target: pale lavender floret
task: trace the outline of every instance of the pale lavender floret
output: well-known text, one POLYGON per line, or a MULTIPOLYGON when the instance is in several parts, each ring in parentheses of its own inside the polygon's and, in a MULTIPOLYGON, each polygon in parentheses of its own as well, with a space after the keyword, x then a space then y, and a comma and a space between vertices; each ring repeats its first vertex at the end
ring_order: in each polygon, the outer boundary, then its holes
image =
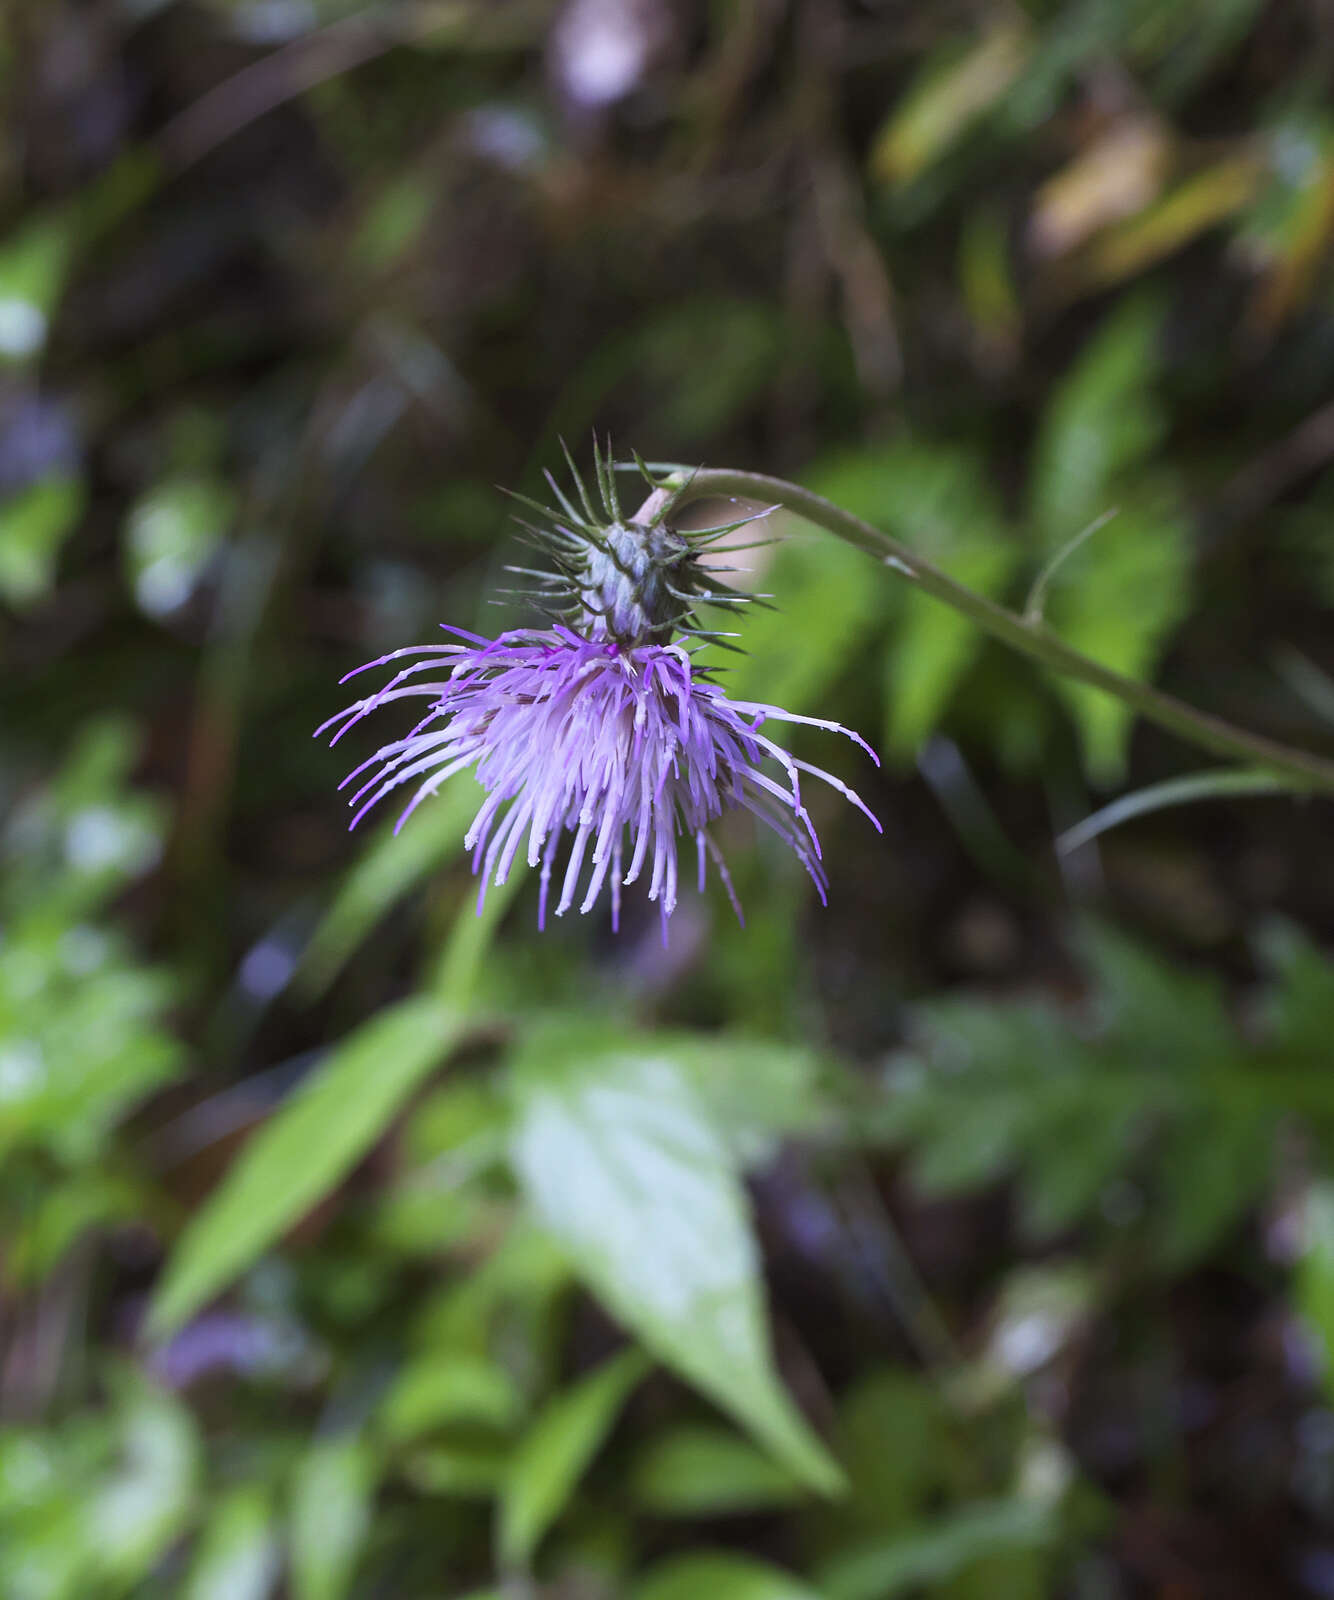
POLYGON ((561 625, 550 631, 514 631, 491 640, 453 628, 445 630, 466 642, 398 649, 346 676, 410 657, 383 688, 345 708, 318 731, 335 728, 334 743, 372 711, 395 700, 422 697, 432 702, 425 716, 404 736, 383 746, 347 775, 343 787, 370 773, 352 795, 353 823, 399 787, 417 785, 395 828, 450 777, 472 766, 487 795, 464 839, 480 877, 479 911, 489 883, 504 884, 520 849, 540 872, 539 928, 544 925, 554 865, 565 833, 574 835, 554 910, 560 916, 582 896, 579 910, 589 912, 609 882, 613 925, 619 921, 620 889, 649 873, 648 898, 659 903, 665 927, 678 899, 677 839, 694 838, 700 891, 712 859, 739 918, 741 913, 724 861, 707 828, 731 806, 749 811, 789 844, 825 899, 827 886, 817 834, 801 798, 800 773, 819 777, 880 825, 858 796, 837 778, 795 757, 760 731, 766 721, 801 723, 844 734, 877 759, 864 739, 837 724, 756 703, 731 701, 721 688, 698 673, 682 647, 591 641, 561 625), (777 764, 782 780, 763 770, 765 762, 777 764))

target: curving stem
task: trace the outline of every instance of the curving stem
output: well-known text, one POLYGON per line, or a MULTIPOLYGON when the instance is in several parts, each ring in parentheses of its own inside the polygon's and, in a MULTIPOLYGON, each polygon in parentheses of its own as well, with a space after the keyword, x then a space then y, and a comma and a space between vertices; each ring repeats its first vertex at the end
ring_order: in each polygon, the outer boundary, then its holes
POLYGON ((673 469, 636 512, 634 521, 651 523, 695 500, 721 498, 744 498, 783 508, 862 550, 1018 652, 1054 670, 1113 695, 1150 720, 1199 747, 1228 758, 1246 761, 1283 775, 1292 790, 1334 795, 1334 761, 1244 730, 1150 686, 1117 673, 1069 646, 1038 617, 1023 617, 958 583, 929 561, 878 528, 805 488, 770 475, 726 469, 673 469))

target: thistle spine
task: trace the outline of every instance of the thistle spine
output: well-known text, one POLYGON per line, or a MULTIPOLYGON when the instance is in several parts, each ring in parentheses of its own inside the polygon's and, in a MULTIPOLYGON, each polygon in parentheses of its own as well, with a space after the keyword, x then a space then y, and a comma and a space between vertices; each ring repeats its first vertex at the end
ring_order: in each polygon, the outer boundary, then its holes
MULTIPOLYGON (((518 519, 531 538, 555 565, 552 572, 516 567, 508 570, 537 581, 539 588, 530 592, 551 618, 592 642, 613 644, 626 651, 649 645, 666 645, 677 634, 702 642, 724 642, 730 635, 701 625, 696 611, 703 605, 732 608, 763 599, 733 589, 701 559, 710 547, 768 512, 752 513, 725 524, 701 530, 679 530, 669 520, 677 496, 669 496, 656 516, 646 522, 624 516, 616 482, 616 465, 609 444, 603 449, 594 438, 594 458, 599 511, 564 443, 562 447, 575 491, 572 499, 548 470, 544 475, 556 502, 553 508, 518 494, 514 496, 541 520, 518 519)), ((653 491, 663 487, 637 455, 634 462, 653 491)))

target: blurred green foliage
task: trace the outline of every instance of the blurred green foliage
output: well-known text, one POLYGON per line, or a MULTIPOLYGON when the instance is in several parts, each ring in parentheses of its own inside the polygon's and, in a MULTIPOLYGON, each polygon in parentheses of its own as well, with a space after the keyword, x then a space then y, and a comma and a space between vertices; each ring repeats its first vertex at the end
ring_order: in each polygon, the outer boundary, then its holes
POLYGON ((667 947, 639 901, 615 941, 596 916, 538 934, 522 872, 478 916, 460 841, 479 795, 460 777, 406 827, 345 835, 335 786, 350 758, 312 741, 350 667, 450 623, 492 631, 527 614, 486 604, 516 547, 500 482, 523 493, 595 427, 626 451, 792 475, 1108 664, 1253 729, 1329 751, 1334 700, 1334 147, 1327 23, 1319 7, 1245 0, 1076 0, 906 8, 844 0, 344 4, 341 0, 15 0, 0 25, 0 569, 0 1600, 850 1600, 1333 1594, 1334 1086, 1334 888, 1327 806, 1179 781, 1190 758, 1105 697, 1042 677, 868 559, 777 516, 728 558, 776 601, 717 662, 732 692, 860 727, 887 757, 880 777, 825 754, 886 822, 885 840, 813 798, 833 891, 822 913, 797 865, 731 818, 722 829, 748 926, 712 897, 682 900, 667 947), (1202 797, 1056 857, 1051 844, 1120 788, 1202 797))

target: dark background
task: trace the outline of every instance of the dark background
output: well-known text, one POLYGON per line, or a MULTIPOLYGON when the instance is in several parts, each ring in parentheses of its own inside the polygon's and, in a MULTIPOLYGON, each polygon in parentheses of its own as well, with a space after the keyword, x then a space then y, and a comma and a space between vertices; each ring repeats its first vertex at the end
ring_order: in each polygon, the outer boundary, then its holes
MULTIPOLYGON (((491 632, 528 615, 487 605, 519 549, 502 486, 538 494, 564 439, 587 471, 595 430, 621 452, 799 478, 1017 608, 1045 563, 1105 512, 1115 513, 1052 574, 1045 615, 1078 648, 1252 730, 1334 754, 1334 108, 1334 12, 1320 0, 1080 0, 911 5, 872 0, 427 0, 359 9, 329 0, 10 0, 0 38, 0 792, 5 868, 0 903, 0 1595, 15 1600, 113 1596, 829 1600, 1334 1596, 1334 1432, 1325 1355, 1334 1332, 1332 851, 1327 800, 1225 796, 1150 815, 1062 857, 1054 838, 1113 797, 1217 762, 1034 669, 829 538, 781 517, 753 575, 781 609, 746 620, 733 692, 859 728, 885 755, 879 774, 847 743, 804 729, 792 745, 858 788, 885 823, 883 839, 831 792, 814 806, 832 886, 827 910, 781 847, 730 821, 721 835, 748 914, 739 930, 720 891, 684 892, 667 949, 633 890, 619 938, 601 909, 536 934, 533 885, 480 928, 460 839, 475 801, 446 794, 392 842, 385 819, 349 836, 336 783, 353 760, 310 736, 344 701, 341 674, 446 622, 491 632), (822 1499, 689 1364, 690 1317, 670 1331, 578 1251, 540 1242, 534 1148, 559 1195, 577 1192, 588 1158, 532 1131, 537 1083, 622 1085, 625 1171, 642 1175, 646 1215, 606 1215, 652 1256, 655 1167, 635 1140, 658 1112, 635 1065, 675 1060, 706 1135, 732 1148, 715 1199, 746 1174, 779 1378, 851 1480, 843 1498, 822 1499), (351 1060, 336 1092, 217 1224, 218 1185, 288 1098, 351 1060), (636 1339, 659 1364, 574 1447, 560 1403, 636 1339), (457 1037, 410 1008, 440 994, 467 1014, 457 1037), (369 1105, 405 1048, 423 1057, 397 1096, 369 1105)), ((711 1212, 693 1242, 705 1263, 723 1249, 711 1212)))

